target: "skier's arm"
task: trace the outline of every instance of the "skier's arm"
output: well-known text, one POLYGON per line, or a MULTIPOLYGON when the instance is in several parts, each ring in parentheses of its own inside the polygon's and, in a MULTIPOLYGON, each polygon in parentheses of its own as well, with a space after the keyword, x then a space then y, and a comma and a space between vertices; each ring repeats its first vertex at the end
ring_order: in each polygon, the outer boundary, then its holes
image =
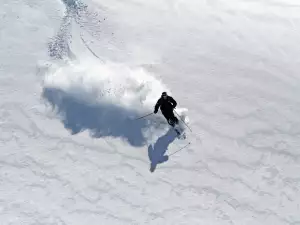
POLYGON ((169 100, 172 104, 174 109, 177 105, 177 102, 171 97, 169 95, 169 100))
POLYGON ((159 99, 156 104, 155 106, 154 113, 157 113, 158 109, 159 108, 161 104, 161 100, 159 99))

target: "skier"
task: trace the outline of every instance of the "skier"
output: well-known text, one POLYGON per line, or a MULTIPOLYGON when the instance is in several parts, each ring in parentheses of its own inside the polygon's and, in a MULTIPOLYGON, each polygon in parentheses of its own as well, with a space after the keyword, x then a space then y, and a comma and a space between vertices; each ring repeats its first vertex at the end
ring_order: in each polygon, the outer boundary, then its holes
POLYGON ((178 118, 176 118, 173 111, 177 105, 177 102, 170 96, 168 96, 166 92, 163 92, 161 96, 158 100, 155 106, 154 113, 156 114, 159 108, 169 124, 173 127, 176 125, 174 124, 178 124, 178 118))

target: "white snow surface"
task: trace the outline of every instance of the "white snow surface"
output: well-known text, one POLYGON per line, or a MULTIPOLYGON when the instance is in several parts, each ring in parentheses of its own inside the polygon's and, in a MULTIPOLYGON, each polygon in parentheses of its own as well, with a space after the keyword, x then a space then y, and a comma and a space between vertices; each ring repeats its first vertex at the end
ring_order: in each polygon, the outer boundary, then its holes
POLYGON ((300 98, 299 59, 300 49, 300 2, 295 0, 267 0, 263 1, 235 0, 185 0, 84 0, 0 0, 0 202, 0 224, 7 225, 184 225, 300 225, 300 98), (176 138, 175 133, 166 123, 160 112, 138 120, 134 119, 152 112, 162 91, 167 91, 178 103, 176 110, 190 127, 192 132, 182 123, 187 135, 186 141, 176 138))

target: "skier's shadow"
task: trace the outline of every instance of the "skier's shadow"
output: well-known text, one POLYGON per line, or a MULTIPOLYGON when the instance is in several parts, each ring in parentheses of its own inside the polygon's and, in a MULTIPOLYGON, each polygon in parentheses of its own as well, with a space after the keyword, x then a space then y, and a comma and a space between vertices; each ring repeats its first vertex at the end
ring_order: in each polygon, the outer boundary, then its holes
POLYGON ((152 172, 154 172, 158 164, 166 162, 168 160, 168 156, 166 155, 165 154, 168 149, 168 146, 175 140, 177 136, 173 128, 170 128, 167 133, 159 138, 158 139, 154 144, 155 145, 149 145, 148 150, 148 155, 151 163, 150 170, 152 172))

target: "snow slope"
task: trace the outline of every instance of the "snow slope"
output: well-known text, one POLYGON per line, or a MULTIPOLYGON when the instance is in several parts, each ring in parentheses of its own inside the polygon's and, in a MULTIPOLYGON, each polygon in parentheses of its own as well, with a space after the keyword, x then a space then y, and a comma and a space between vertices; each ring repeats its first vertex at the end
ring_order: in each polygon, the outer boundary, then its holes
POLYGON ((300 23, 300 3, 291 0, 241 1, 197 1, 89 0, 84 1, 68 0, 57 1, 41 0, 1 0, 0 15, 0 131, 0 224, 14 225, 53 224, 57 225, 142 224, 203 224, 207 225, 228 224, 274 224, 293 225, 300 224, 299 170, 300 98, 298 69, 300 48, 298 44, 300 33, 297 29, 300 23), (178 113, 186 118, 194 133, 187 132, 189 140, 178 140, 159 113, 140 120, 132 120, 151 112, 162 91, 168 91, 178 102, 178 113), (190 141, 191 145, 181 151, 176 152, 190 141))

